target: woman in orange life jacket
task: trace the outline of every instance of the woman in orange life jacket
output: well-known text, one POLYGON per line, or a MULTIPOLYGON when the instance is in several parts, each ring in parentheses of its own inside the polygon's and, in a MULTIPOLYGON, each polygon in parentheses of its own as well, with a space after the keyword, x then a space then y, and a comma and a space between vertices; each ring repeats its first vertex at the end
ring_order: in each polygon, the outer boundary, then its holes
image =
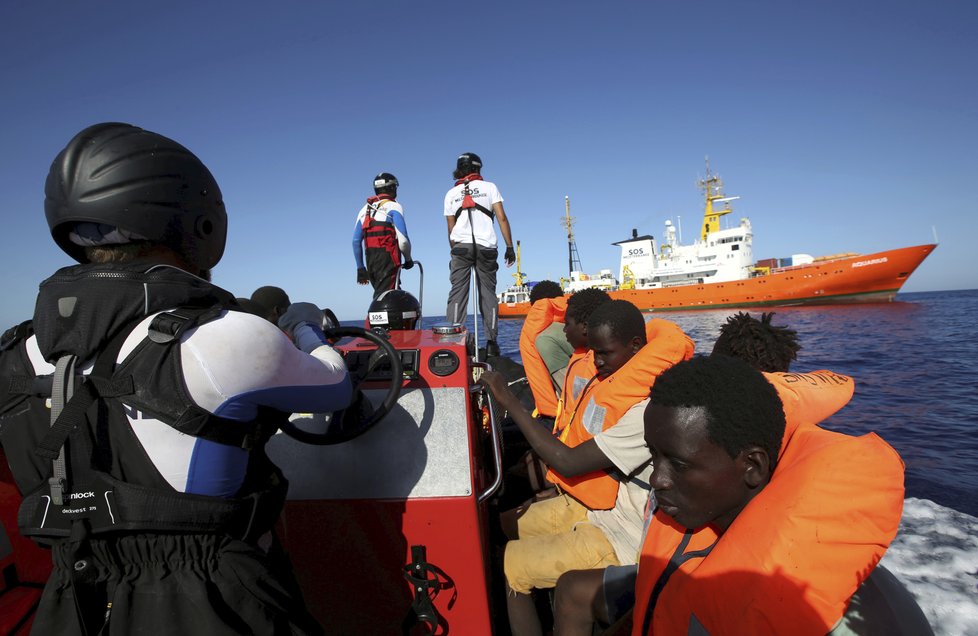
POLYGON ((588 474, 588 478, 572 481, 573 494, 530 504, 518 521, 518 540, 508 542, 503 563, 509 589, 507 602, 513 634, 542 633, 530 592, 534 589, 553 587, 559 575, 568 569, 598 567, 617 563, 623 558, 632 563, 637 552, 643 507, 648 497, 647 477, 649 458, 642 434, 642 416, 647 388, 663 369, 692 354, 693 343, 671 322, 656 320, 647 328, 640 310, 626 301, 611 301, 595 309, 588 322, 588 340, 597 374, 579 397, 576 413, 564 432, 591 429, 587 434, 577 433, 573 440, 557 439, 542 429, 508 390, 502 378, 495 374, 485 374, 482 381, 508 410, 535 451, 559 474, 569 481, 588 474), (589 508, 590 484, 608 479, 617 490, 603 506, 589 508), (607 471, 616 471, 617 479, 610 477, 607 471))
POLYGON ((827 431, 804 421, 785 431, 784 412, 773 385, 744 362, 720 355, 680 364, 662 375, 654 387, 645 417, 645 435, 656 466, 651 481, 658 505, 647 530, 636 585, 634 635, 694 633, 725 634, 787 633, 824 635, 839 623, 854 592, 869 575, 896 533, 903 501, 903 466, 896 452, 873 434, 855 437, 827 431))

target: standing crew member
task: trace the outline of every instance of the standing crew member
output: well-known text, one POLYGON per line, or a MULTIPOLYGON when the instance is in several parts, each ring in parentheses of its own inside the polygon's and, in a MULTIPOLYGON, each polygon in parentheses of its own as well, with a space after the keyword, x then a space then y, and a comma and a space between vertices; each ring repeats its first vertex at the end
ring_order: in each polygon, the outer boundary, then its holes
POLYGON ((446 315, 450 322, 459 323, 464 322, 468 300, 471 269, 475 268, 480 311, 487 334, 486 356, 500 356, 500 351, 496 340, 498 330, 497 321, 498 307, 495 289, 498 266, 497 238, 493 223, 494 218, 498 221, 506 246, 504 258, 507 266, 512 266, 516 260, 510 228, 503 206, 503 199, 496 185, 483 179, 481 175, 482 161, 475 153, 464 153, 459 156, 453 176, 456 180, 455 186, 446 193, 444 204, 444 214, 446 218, 451 249, 450 275, 451 289, 449 294, 446 315))
POLYGON ((43 593, 33 627, 33 634, 319 634, 321 629, 305 609, 287 559, 271 533, 283 505, 287 483, 263 452, 265 443, 288 412, 332 412, 349 406, 352 386, 341 356, 325 342, 320 309, 309 303, 293 303, 275 326, 255 315, 230 309, 234 296, 209 282, 209 271, 223 257, 228 221, 220 189, 210 172, 194 154, 171 139, 124 123, 105 123, 85 128, 54 159, 45 186, 45 214, 55 243, 80 264, 63 268, 41 283, 34 318, 4 333, 0 344, 0 439, 17 485, 24 496, 19 515, 20 533, 50 547, 54 568, 43 593))
POLYGON ((414 264, 411 258, 411 246, 401 204, 396 201, 398 181, 394 175, 385 172, 377 175, 374 180, 375 196, 369 197, 357 216, 353 236, 353 250, 357 268, 357 283, 363 285, 369 283, 373 286, 375 298, 385 291, 399 287, 399 268, 410 269, 414 264), (366 254, 366 265, 364 259, 364 250, 366 254))

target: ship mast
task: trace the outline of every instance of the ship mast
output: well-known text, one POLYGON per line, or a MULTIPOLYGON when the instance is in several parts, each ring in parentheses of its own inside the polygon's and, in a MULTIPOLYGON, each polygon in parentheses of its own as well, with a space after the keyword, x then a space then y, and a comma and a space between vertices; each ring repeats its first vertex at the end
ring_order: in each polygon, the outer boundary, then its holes
POLYGON ((565 196, 565 215, 560 221, 567 231, 568 245, 568 277, 572 276, 570 272, 583 270, 574 238, 573 233, 573 225, 575 218, 570 216, 570 209, 569 196, 565 196))
POLYGON ((525 284, 525 278, 526 274, 521 271, 521 254, 520 241, 516 240, 516 270, 514 274, 512 274, 515 280, 515 284, 518 288, 525 284))
POLYGON ((706 156, 706 178, 699 180, 698 185, 705 195, 704 217, 701 232, 701 240, 705 242, 709 234, 720 230, 719 218, 733 211, 728 202, 741 198, 739 196, 731 197, 725 197, 723 191, 723 183, 720 177, 711 172, 709 160, 706 156), (714 203, 724 203, 723 207, 719 209, 714 209, 714 203))

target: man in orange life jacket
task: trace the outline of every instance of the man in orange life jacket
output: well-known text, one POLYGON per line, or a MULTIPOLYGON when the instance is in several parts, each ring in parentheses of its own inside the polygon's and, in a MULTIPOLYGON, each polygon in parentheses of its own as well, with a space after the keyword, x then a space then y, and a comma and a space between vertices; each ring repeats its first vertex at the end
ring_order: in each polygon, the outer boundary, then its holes
POLYGON ((498 303, 495 290, 498 265, 497 238, 492 220, 497 220, 506 245, 505 258, 506 266, 512 266, 516 259, 509 223, 503 207, 503 199, 495 184, 484 180, 481 175, 482 159, 474 153, 464 153, 458 157, 453 176, 456 180, 454 187, 447 192, 444 201, 444 214, 446 218, 451 249, 450 276, 451 287, 445 316, 450 322, 461 323, 465 320, 470 284, 470 272, 474 269, 476 275, 477 297, 487 336, 486 356, 498 356, 500 352, 496 339, 498 331, 498 303))
POLYGON ((550 467, 565 495, 530 504, 518 519, 518 539, 508 542, 503 561, 509 592, 506 600, 513 634, 540 634, 541 628, 530 593, 534 589, 553 587, 558 577, 567 570, 633 563, 640 539, 642 512, 648 497, 647 478, 652 469, 642 433, 642 416, 648 387, 662 370, 692 354, 692 342, 672 323, 658 320, 646 325, 640 310, 626 301, 610 301, 595 309, 586 325, 595 375, 579 393, 575 414, 559 439, 543 429, 519 403, 498 374, 486 373, 481 380, 509 412, 533 448, 550 467))
MULTIPOLYGON (((573 408, 572 402, 560 402, 565 390, 574 391, 574 387, 567 388, 567 371, 573 364, 576 376, 586 381, 595 374, 587 349, 587 320, 596 307, 612 300, 606 291, 593 288, 583 289, 566 298, 558 285, 552 281, 540 281, 531 290, 531 309, 524 322, 520 337, 520 350, 525 372, 534 400, 534 415, 542 425, 554 429, 555 435, 564 428, 573 408), (565 411, 560 423, 556 422, 557 412, 565 411), (586 366, 587 371, 576 373, 586 366)), ((524 466, 526 478, 538 498, 543 498, 540 493, 552 493, 554 484, 545 479, 548 468, 532 450, 527 452, 515 473, 522 474, 524 466)), ((516 538, 514 511, 505 511, 501 518, 502 527, 509 538, 516 538)), ((568 384, 574 385, 574 376, 568 384)))
POLYGON ((650 519, 643 546, 636 587, 633 635, 692 633, 713 635, 772 633, 816 634, 865 633, 867 626, 882 633, 930 633, 921 613, 892 607, 912 603, 893 577, 876 565, 897 532, 903 501, 903 464, 896 452, 873 433, 857 437, 834 432, 813 425, 833 409, 825 400, 811 400, 790 386, 793 379, 831 374, 761 374, 742 361, 722 354, 679 364, 663 374, 653 388, 645 419, 645 435, 656 466, 651 481, 658 507, 650 519), (859 614, 849 624, 847 608, 859 614))
MULTIPOLYGON (((575 570, 562 575, 556 587, 555 604, 556 636, 591 635, 594 622, 605 625, 614 624, 633 608, 635 601, 634 592, 637 566, 611 566, 602 570, 575 570)), ((783 326, 771 325, 773 313, 762 314, 760 321, 744 311, 728 318, 721 327, 712 354, 735 357, 747 362, 754 368, 767 373, 787 373, 800 348, 796 331, 783 326)), ((813 398, 818 390, 825 400, 829 400, 832 393, 833 411, 844 406, 853 391, 843 391, 837 397, 826 387, 813 387, 803 382, 802 388, 812 391, 813 398)))
POLYGON ((357 268, 357 283, 363 285, 372 284, 375 298, 385 291, 398 287, 399 270, 412 268, 411 245, 407 230, 402 205, 396 201, 398 182, 394 175, 385 172, 377 175, 373 181, 375 196, 370 197, 358 213, 353 234, 353 249, 357 268), (366 263, 363 259, 366 251, 366 263))
POLYGON ((521 330, 519 346, 529 385, 534 396, 534 404, 538 417, 554 420, 566 369, 574 350, 565 333, 565 315, 568 301, 559 285, 555 281, 544 280, 535 284, 530 291, 530 309, 521 330))

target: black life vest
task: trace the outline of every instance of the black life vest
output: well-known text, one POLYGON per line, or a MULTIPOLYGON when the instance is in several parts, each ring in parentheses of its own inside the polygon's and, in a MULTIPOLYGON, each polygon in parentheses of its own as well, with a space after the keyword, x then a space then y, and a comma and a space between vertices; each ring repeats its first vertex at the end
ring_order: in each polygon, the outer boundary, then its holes
POLYGON ((379 250, 388 254, 395 265, 400 265, 400 254, 397 237, 396 229, 388 213, 386 221, 380 222, 374 217, 379 210, 379 203, 386 200, 394 201, 393 197, 387 193, 367 198, 367 211, 362 223, 364 246, 366 250, 379 250))
POLYGON ((9 330, 0 341, 0 438, 19 489, 25 494, 17 520, 23 534, 44 542, 70 535, 80 521, 92 535, 121 531, 219 533, 251 541, 270 530, 283 506, 287 484, 279 471, 264 455, 262 446, 286 414, 263 412, 252 422, 231 421, 213 415, 192 403, 183 379, 179 343, 182 333, 219 316, 224 309, 234 308, 231 294, 174 268, 125 265, 67 267, 42 284, 34 320, 9 330), (247 476, 237 498, 229 499, 176 492, 161 476, 149 460, 129 424, 124 408, 143 410, 185 434, 252 449, 247 476), (118 352, 133 328, 149 314, 182 304, 186 306, 159 314, 150 325, 148 336, 117 365, 118 352), (54 376, 36 377, 25 347, 32 331, 45 358, 58 361, 54 376), (74 361, 96 360, 90 375, 75 373, 74 361), (51 408, 61 409, 56 422, 51 422, 51 408))

